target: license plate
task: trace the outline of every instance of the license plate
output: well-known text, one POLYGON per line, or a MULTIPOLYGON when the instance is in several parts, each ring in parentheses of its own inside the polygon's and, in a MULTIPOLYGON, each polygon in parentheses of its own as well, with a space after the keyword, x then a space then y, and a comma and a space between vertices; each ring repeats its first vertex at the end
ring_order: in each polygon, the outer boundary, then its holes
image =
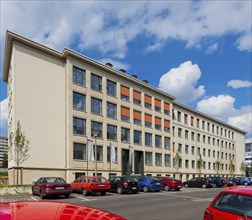
POLYGON ((98 184, 98 186, 106 186, 103 184, 98 184))
POLYGON ((132 187, 132 189, 136 189, 136 187, 132 187))
POLYGON ((160 183, 156 183, 156 185, 160 185, 160 183))
POLYGON ((181 188, 181 186, 178 186, 178 188, 181 188))
POLYGON ((56 190, 60 190, 65 188, 64 187, 55 187, 56 190))

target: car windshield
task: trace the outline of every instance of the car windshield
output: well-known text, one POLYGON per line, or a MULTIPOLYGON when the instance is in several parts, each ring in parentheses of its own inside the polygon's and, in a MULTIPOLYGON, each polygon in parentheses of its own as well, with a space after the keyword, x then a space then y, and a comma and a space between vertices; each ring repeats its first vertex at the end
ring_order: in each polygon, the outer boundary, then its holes
POLYGON ((138 182, 137 178, 133 177, 128 177, 130 178, 126 178, 127 182, 138 182))
POLYGON ((159 180, 157 178, 150 176, 148 176, 148 177, 150 181, 157 180, 159 180))
POLYGON ((50 178, 45 178, 44 181, 46 183, 66 183, 64 179, 59 177, 48 177, 50 178))
POLYGON ((214 208, 227 212, 239 215, 246 216, 250 218, 252 217, 252 196, 240 194, 226 193, 222 193, 218 198, 213 205, 214 208))

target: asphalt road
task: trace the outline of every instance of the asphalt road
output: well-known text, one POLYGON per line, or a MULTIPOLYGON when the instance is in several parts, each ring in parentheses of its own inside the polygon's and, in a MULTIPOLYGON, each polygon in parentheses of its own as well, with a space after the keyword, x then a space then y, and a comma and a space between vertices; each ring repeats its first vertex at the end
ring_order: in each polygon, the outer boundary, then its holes
MULTIPOLYGON (((179 192, 175 191, 165 192, 153 192, 145 193, 141 192, 137 194, 126 194, 120 195, 112 193, 109 193, 105 196, 98 195, 85 197, 80 194, 72 194, 68 200, 63 197, 49 199, 55 201, 60 201, 94 207, 115 213, 125 217, 130 220, 196 220, 202 220, 203 218, 205 208, 207 207, 215 195, 223 189, 217 188, 206 189, 194 188, 182 188, 179 192)), ((26 195, 20 195, 18 196, 5 196, 1 198, 1 201, 28 200, 40 200, 40 198, 36 196, 26 195)))

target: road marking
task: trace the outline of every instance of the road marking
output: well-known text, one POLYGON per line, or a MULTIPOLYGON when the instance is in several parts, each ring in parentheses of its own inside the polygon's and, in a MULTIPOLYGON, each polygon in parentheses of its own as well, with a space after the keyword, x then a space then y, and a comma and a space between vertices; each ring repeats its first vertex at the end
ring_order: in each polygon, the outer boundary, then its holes
POLYGON ((94 201, 98 199, 92 199, 82 198, 81 201, 94 201))
POLYGON ((169 194, 159 193, 155 193, 157 194, 170 196, 184 198, 192 199, 194 201, 200 201, 212 199, 213 198, 209 198, 203 199, 205 198, 200 198, 188 196, 179 195, 169 194))

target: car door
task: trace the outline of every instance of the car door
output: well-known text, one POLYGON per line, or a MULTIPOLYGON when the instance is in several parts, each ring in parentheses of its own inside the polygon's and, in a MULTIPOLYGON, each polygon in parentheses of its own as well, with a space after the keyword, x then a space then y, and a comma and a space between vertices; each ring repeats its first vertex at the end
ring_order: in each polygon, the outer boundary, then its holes
POLYGON ((115 191, 116 189, 115 177, 111 177, 109 180, 110 184, 110 191, 115 191))
POLYGON ((188 181, 188 186, 191 187, 195 187, 196 183, 196 179, 194 178, 192 178, 192 179, 188 181))
POLYGON ((41 186, 41 185, 43 182, 43 178, 39 178, 37 182, 34 184, 33 189, 35 194, 39 194, 41 186))
POLYGON ((203 178, 199 177, 197 179, 196 177, 195 186, 196 187, 201 187, 203 183, 203 178))

